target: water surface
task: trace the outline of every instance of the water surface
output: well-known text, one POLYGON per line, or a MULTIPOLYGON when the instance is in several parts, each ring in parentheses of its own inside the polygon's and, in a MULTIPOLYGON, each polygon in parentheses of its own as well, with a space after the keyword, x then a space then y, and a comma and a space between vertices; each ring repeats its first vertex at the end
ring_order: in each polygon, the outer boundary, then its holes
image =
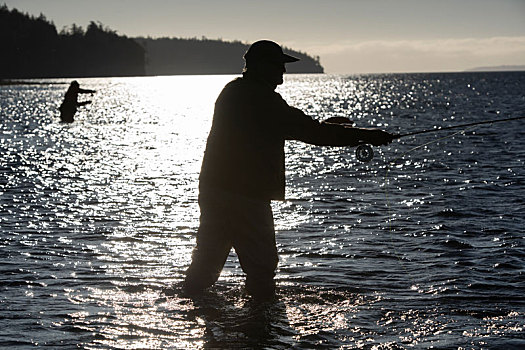
MULTIPOLYGON (((243 275, 234 252, 230 255, 219 281, 207 294, 193 300, 178 296, 176 287, 188 265, 198 223, 197 182, 201 160, 217 94, 233 76, 177 76, 165 77, 81 79, 81 87, 98 90, 91 105, 79 110, 74 124, 59 124, 57 110, 70 81, 53 79, 54 84, 0 86, 0 346, 22 348, 37 346, 96 349, 307 348, 391 349, 416 348, 494 348, 517 349, 525 347, 524 263, 525 259, 525 137, 524 120, 400 139, 388 146, 375 148, 376 156, 370 163, 359 163, 350 148, 322 148, 295 142, 287 143, 287 201, 274 203, 280 264, 277 273, 277 300, 266 304, 255 304, 243 293, 243 275)), ((290 75, 279 89, 285 100, 319 119, 349 115, 360 128, 376 126, 399 133, 484 120, 525 116, 525 73, 468 73, 462 74, 410 74, 358 76, 290 75)))

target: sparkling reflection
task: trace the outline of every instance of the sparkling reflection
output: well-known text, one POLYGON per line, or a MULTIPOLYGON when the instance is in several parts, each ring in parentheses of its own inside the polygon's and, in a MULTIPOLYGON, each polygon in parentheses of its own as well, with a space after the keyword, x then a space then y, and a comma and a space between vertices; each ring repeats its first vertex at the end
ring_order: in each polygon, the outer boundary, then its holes
MULTIPOLYGON (((98 90, 91 105, 79 112, 73 125, 58 124, 57 109, 70 80, 55 80, 62 84, 1 86, 0 136, 0 242, 1 254, 0 345, 25 347, 146 348, 198 349, 203 348, 366 348, 502 348, 523 346, 524 309, 522 300, 523 240, 522 236, 524 167, 522 127, 498 125, 493 127, 513 142, 503 142, 484 128, 441 140, 428 136, 423 147, 420 139, 410 137, 376 151, 376 157, 368 164, 357 162, 352 151, 342 148, 320 148, 289 141, 287 145, 287 202, 273 202, 281 261, 277 275, 278 293, 275 302, 260 305, 247 298, 242 288, 244 275, 233 252, 217 285, 202 297, 190 300, 179 295, 177 287, 189 262, 198 223, 197 185, 200 163, 217 94, 233 76, 163 77, 80 79, 81 86, 98 90), (20 334, 32 335, 22 340, 20 334)), ((380 126, 396 131, 427 128, 439 123, 469 122, 494 110, 522 113, 511 101, 521 101, 523 89, 506 87, 522 84, 524 80, 473 79, 468 75, 290 76, 279 90, 288 102, 321 119, 350 114, 359 127, 380 126)))

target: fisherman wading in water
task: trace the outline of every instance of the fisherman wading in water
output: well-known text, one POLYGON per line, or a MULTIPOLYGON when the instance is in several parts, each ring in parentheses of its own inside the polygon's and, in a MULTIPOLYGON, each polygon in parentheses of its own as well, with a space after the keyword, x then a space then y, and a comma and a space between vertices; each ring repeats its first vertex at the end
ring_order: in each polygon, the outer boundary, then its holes
POLYGON ((393 135, 380 130, 354 128, 342 125, 318 122, 296 108, 289 106, 274 89, 283 82, 283 75, 286 71, 284 64, 299 61, 295 57, 285 54, 279 45, 271 41, 262 40, 252 44, 244 56, 245 64, 243 76, 232 81, 225 86, 216 101, 214 114, 201 169, 199 186, 200 226, 197 235, 197 241, 183 286, 185 293, 193 295, 216 283, 232 246, 236 252, 243 270, 246 274, 246 292, 257 298, 271 298, 275 291, 274 275, 278 263, 273 216, 270 204, 270 200, 283 200, 285 192, 285 161, 284 146, 286 140, 297 140, 310 144, 322 146, 355 146, 361 143, 384 145, 392 141, 393 135))
POLYGON ((74 120, 74 116, 76 112, 78 107, 86 105, 91 103, 91 101, 78 102, 78 94, 95 93, 95 90, 83 89, 79 88, 79 84, 76 80, 72 81, 65 95, 64 100, 59 108, 61 121, 67 123, 72 123, 74 120))

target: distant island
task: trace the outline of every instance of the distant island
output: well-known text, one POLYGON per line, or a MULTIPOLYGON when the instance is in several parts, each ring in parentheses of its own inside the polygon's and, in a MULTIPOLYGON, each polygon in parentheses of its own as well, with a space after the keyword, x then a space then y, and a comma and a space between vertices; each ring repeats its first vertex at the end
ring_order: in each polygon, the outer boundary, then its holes
MULTIPOLYGON (((241 72, 244 66, 244 61, 242 57, 250 45, 239 41, 229 42, 218 40, 213 40, 205 38, 197 39, 163 38, 156 39, 148 38, 137 38, 135 39, 146 51, 146 75, 196 74, 236 74, 241 72)), ((286 48, 282 49, 287 53, 299 58, 299 61, 286 67, 288 73, 323 73, 325 69, 321 66, 319 57, 312 57, 307 54, 286 48)))
MULTIPOLYGON (((72 77, 93 77, 198 74, 236 74, 241 72, 244 64, 242 57, 249 45, 238 41, 229 42, 204 38, 199 39, 165 38, 156 39, 148 38, 130 38, 120 35, 99 23, 91 22, 86 30, 74 24, 58 32, 54 24, 46 19, 42 13, 38 18, 22 13, 15 9, 10 10, 4 4, 0 9, 0 46, 2 50, 0 57, 0 80, 14 79, 72 77)), ((304 53, 285 48, 284 51, 302 59, 287 68, 289 73, 324 73, 319 57, 312 57, 304 53)))
POLYGON ((525 65, 503 65, 499 66, 494 66, 478 67, 466 70, 468 71, 466 72, 490 72, 511 71, 525 71, 525 65))

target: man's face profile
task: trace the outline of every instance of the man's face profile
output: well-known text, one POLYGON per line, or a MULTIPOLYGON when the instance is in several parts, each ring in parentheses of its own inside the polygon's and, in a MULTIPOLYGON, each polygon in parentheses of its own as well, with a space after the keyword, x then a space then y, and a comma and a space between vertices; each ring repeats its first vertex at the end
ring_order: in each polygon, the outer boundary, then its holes
POLYGON ((265 61, 262 65, 264 72, 264 76, 266 81, 272 85, 281 85, 283 82, 283 75, 286 71, 285 64, 281 62, 265 61))

